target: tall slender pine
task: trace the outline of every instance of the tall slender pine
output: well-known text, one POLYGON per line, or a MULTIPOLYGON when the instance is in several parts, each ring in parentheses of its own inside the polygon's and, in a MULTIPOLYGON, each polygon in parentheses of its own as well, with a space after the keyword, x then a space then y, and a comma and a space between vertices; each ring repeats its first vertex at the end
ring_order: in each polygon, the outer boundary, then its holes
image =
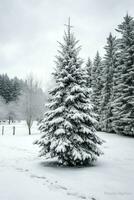
POLYGON ((102 98, 102 94, 103 82, 102 76, 103 70, 102 60, 99 54, 99 52, 97 52, 97 53, 94 60, 92 70, 92 90, 93 88, 92 102, 94 102, 94 110, 95 112, 98 116, 98 122, 100 119, 100 111, 102 98))
POLYGON ((118 27, 117 31, 121 34, 121 38, 119 40, 119 57, 117 71, 114 88, 114 103, 113 105, 114 107, 113 112, 114 110, 113 125, 116 133, 118 133, 128 135, 133 135, 134 137, 134 21, 132 17, 127 14, 124 18, 124 20, 118 27))
POLYGON ((91 88, 92 84, 92 62, 90 58, 88 58, 85 68, 87 77, 87 87, 90 88, 91 88))
POLYGON ((101 112, 100 121, 101 130, 104 131, 108 132, 112 132, 113 131, 112 124, 112 120, 113 116, 112 112, 113 106, 112 108, 113 94, 113 86, 114 82, 113 78, 117 63, 117 41, 115 37, 113 37, 111 33, 107 39, 107 45, 105 46, 105 50, 106 52, 104 57, 103 68, 103 83, 104 81, 102 92, 102 93, 101 112))

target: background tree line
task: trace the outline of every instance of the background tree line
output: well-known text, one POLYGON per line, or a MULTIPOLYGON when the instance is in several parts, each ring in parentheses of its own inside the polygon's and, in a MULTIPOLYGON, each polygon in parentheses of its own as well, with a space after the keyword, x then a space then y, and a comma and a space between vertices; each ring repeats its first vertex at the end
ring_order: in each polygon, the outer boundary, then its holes
POLYGON ((0 120, 3 121, 8 121, 9 124, 14 121, 17 120, 25 120, 27 124, 29 134, 31 134, 31 128, 34 120, 38 120, 38 121, 42 118, 44 109, 44 105, 46 101, 46 96, 40 85, 39 81, 36 80, 32 74, 28 75, 26 79, 25 80, 19 79, 17 77, 10 79, 7 74, 3 74, 1 75, 0 76, 0 120))
POLYGON ((95 112, 97 113, 99 124, 97 128, 100 130, 108 132, 113 132, 126 135, 134 135, 134 19, 127 14, 124 18, 122 23, 118 25, 116 31, 119 33, 119 37, 117 38, 110 33, 107 39, 107 42, 105 46, 105 54, 103 58, 101 58, 98 51, 95 58, 92 63, 89 57, 85 68, 87 73, 87 83, 88 87, 92 87, 92 100, 95 105, 95 112))

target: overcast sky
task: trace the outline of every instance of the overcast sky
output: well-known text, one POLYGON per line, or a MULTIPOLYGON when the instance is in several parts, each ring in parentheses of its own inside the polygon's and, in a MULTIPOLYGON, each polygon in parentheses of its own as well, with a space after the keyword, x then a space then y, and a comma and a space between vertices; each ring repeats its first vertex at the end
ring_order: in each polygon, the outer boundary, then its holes
POLYGON ((98 49, 102 56, 104 52, 103 48, 106 42, 106 38, 109 34, 109 32, 116 34, 114 30, 121 21, 123 17, 127 12, 134 16, 134 0, 0 0, 0 73, 8 73, 8 75, 12 77, 15 75, 23 79, 29 72, 33 72, 40 80, 43 80, 43 84, 46 85, 50 79, 50 75, 55 65, 54 62, 54 57, 57 53, 57 46, 58 48, 57 40, 62 42, 62 38, 65 27, 64 25, 67 21, 69 16, 71 17, 71 22, 74 27, 73 30, 82 47, 80 54, 82 58, 86 60, 89 55, 92 59, 95 55, 98 49))

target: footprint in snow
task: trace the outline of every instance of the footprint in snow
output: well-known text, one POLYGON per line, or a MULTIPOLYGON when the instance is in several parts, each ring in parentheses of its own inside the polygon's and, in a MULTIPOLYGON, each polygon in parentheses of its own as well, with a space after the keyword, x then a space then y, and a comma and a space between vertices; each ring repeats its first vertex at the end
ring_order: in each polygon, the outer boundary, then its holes
POLYGON ((28 172, 30 170, 21 168, 16 168, 17 171, 22 172, 28 172))
POLYGON ((70 192, 69 193, 68 188, 64 187, 66 186, 58 185, 58 181, 52 182, 49 181, 46 177, 42 176, 38 176, 34 174, 29 175, 31 176, 29 177, 34 178, 45 180, 46 181, 42 184, 45 185, 47 184, 48 186, 51 190, 55 189, 59 189, 67 192, 65 193, 70 196, 75 196, 77 198, 81 199, 85 200, 83 199, 88 200, 96 200, 96 199, 92 197, 91 199, 91 197, 89 198, 84 195, 80 194, 79 194, 76 192, 70 192))
POLYGON ((45 179, 47 178, 43 176, 39 176, 32 174, 31 173, 30 177, 40 179, 45 179))

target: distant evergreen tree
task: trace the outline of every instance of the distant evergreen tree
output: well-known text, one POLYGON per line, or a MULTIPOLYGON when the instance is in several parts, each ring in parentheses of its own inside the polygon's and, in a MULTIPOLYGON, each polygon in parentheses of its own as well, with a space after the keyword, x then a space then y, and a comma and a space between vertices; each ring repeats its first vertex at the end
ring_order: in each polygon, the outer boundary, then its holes
POLYGON ((114 116, 113 117, 113 127, 116 133, 118 133, 128 135, 134 135, 134 21, 132 17, 127 14, 124 18, 124 20, 118 27, 117 31, 121 34, 121 38, 119 40, 119 57, 117 69, 116 71, 117 73, 115 80, 114 91, 114 101, 113 108, 114 106, 113 112, 114 116))
POLYGON ((98 122, 100 118, 100 112, 102 97, 101 92, 102 94, 103 82, 102 76, 103 74, 103 69, 102 60, 99 54, 99 52, 97 52, 97 53, 94 60, 92 70, 92 90, 93 88, 92 102, 94 102, 94 105, 95 113, 98 114, 98 122))
POLYGON ((97 122, 94 118, 93 106, 90 101, 88 91, 86 84, 86 80, 84 71, 81 67, 82 62, 78 55, 80 48, 76 46, 78 42, 73 35, 70 30, 70 23, 69 21, 68 29, 64 36, 64 44, 59 43, 61 48, 57 57, 57 63, 56 72, 54 73, 54 77, 56 82, 56 86, 50 93, 50 97, 48 106, 48 110, 45 114, 45 116, 40 125, 40 129, 44 134, 41 139, 36 142, 41 148, 41 156, 48 155, 51 157, 57 157, 59 162, 64 165, 74 166, 75 165, 81 165, 88 164, 94 161, 101 153, 96 144, 100 144, 103 142, 95 135, 96 131, 93 125, 97 122))
POLYGON ((91 88, 92 84, 92 73, 91 75, 92 71, 92 62, 90 58, 88 58, 85 69, 86 70, 87 80, 87 87, 90 88, 91 88))
POLYGON ((21 92, 22 88, 21 84, 22 82, 22 80, 20 80, 16 77, 12 79, 9 78, 7 74, 3 74, 1 75, 0 76, 0 96, 1 96, 5 99, 6 103, 8 103, 12 101, 16 101, 21 92))
POLYGON ((113 116, 112 111, 113 93, 113 89, 114 79, 113 81, 114 76, 114 72, 116 68, 117 62, 117 42, 116 37, 113 37, 111 33, 107 39, 107 45, 105 46, 105 50, 106 52, 104 57, 103 68, 103 81, 104 83, 102 91, 102 95, 101 110, 100 123, 101 129, 102 131, 111 132, 113 131, 112 124, 112 118, 113 116))
POLYGON ((15 78, 11 80, 12 84, 12 101, 16 101, 20 95, 22 90, 23 89, 21 85, 21 81, 16 77, 15 78))
POLYGON ((6 103, 7 103, 12 100, 11 87, 12 86, 9 78, 6 73, 5 75, 1 75, 0 80, 0 96, 1 96, 5 99, 6 103))

